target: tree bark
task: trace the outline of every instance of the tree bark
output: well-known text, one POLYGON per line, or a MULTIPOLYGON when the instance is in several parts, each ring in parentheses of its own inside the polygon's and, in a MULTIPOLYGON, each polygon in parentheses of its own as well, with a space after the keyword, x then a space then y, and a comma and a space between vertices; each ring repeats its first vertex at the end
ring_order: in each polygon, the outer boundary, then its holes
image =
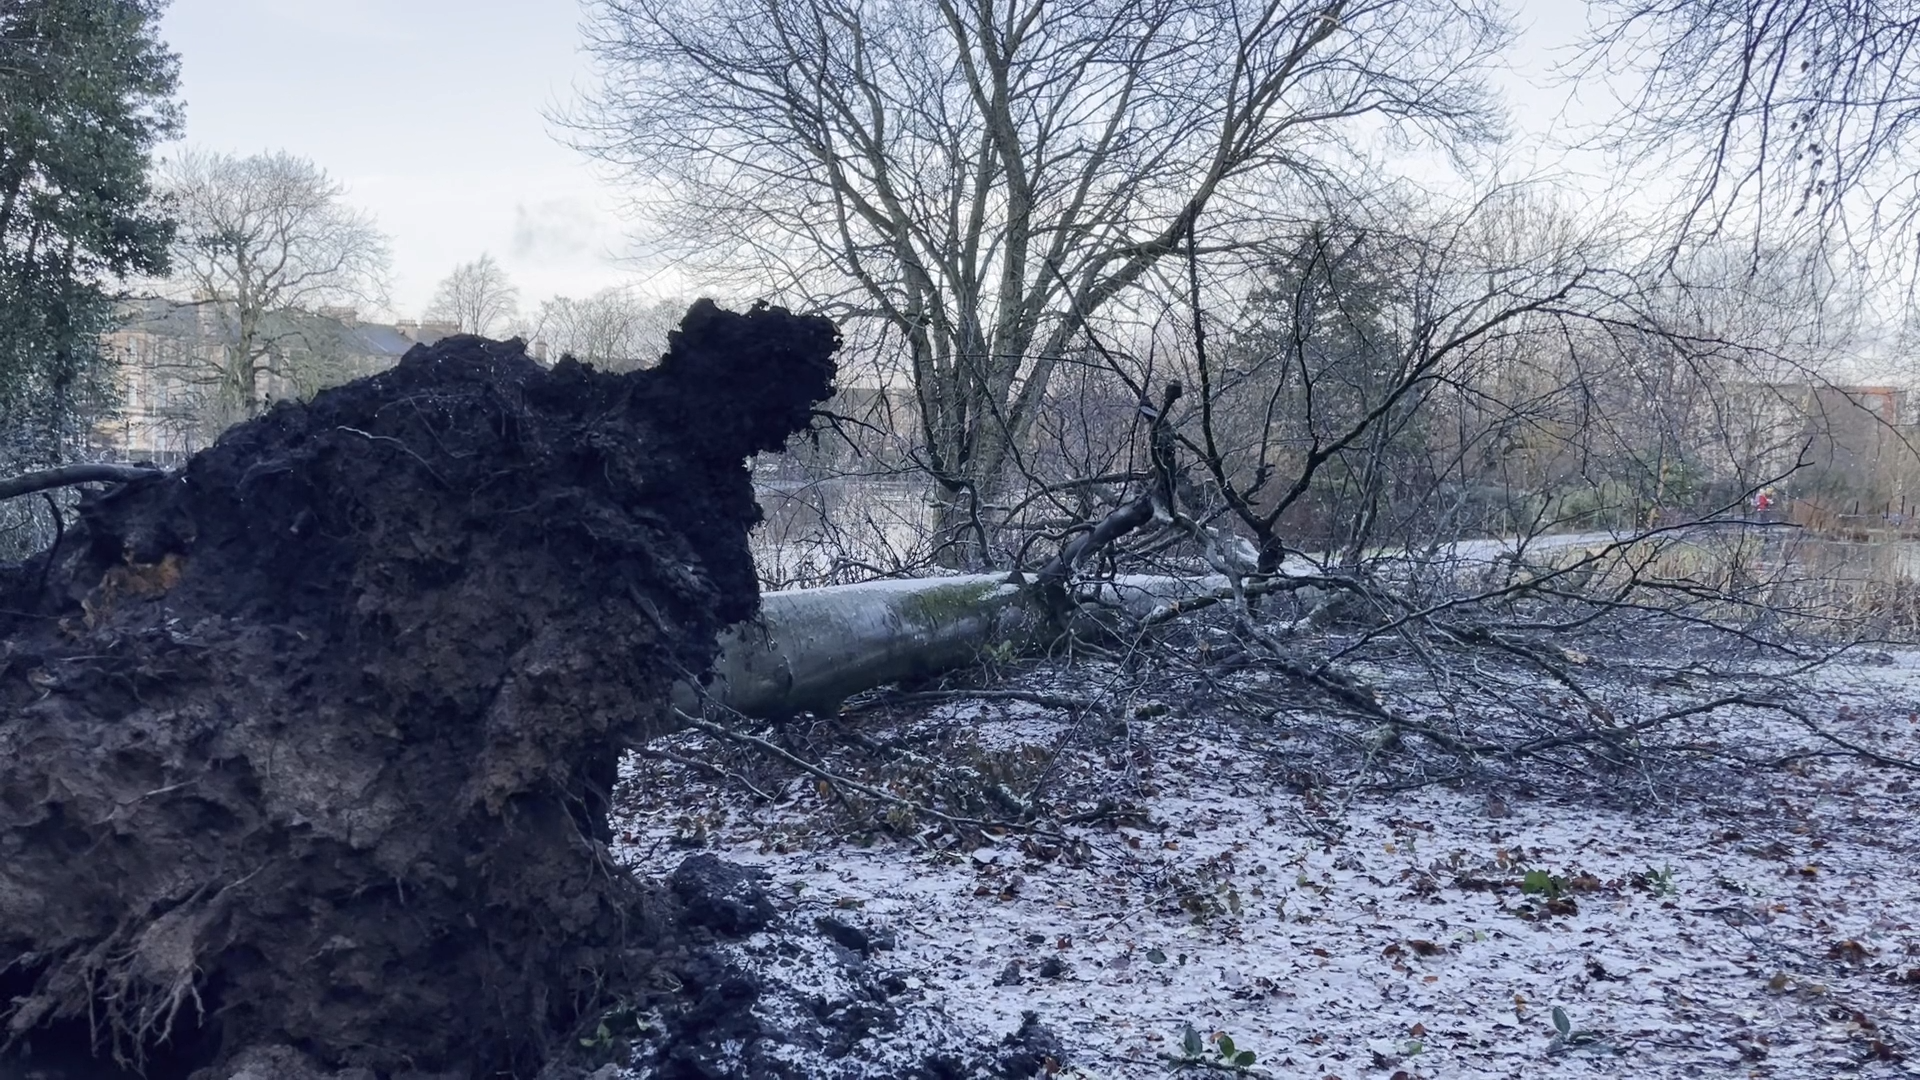
POLYGON ((1047 620, 1027 589, 1000 573, 924 579, 894 580, 764 594, 760 617, 723 633, 711 681, 701 688, 685 681, 675 688, 675 706, 693 712, 702 697, 748 717, 777 717, 804 711, 832 711, 850 695, 892 682, 934 674, 973 663, 986 651, 1004 643, 1022 651, 1045 631, 1047 620))
MULTIPOLYGON (((1059 625, 1045 582, 1022 582, 1002 573, 894 580, 763 594, 761 615, 722 634, 709 682, 683 681, 674 688, 673 703, 681 712, 694 713, 704 701, 752 718, 776 719, 802 712, 831 712, 852 695, 901 680, 921 678, 977 663, 984 653, 1003 648, 1019 654, 1045 645, 1059 625)), ((1159 621, 1189 606, 1207 606, 1232 597, 1232 586, 1224 575, 1126 575, 1084 591, 1069 601, 1122 609, 1132 618, 1159 621)))

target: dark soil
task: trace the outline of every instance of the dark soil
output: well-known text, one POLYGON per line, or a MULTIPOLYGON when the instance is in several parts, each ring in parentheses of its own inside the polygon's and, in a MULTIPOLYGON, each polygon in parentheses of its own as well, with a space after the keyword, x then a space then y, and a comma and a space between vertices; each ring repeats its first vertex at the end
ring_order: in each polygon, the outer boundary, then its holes
POLYGON ((696 304, 658 367, 617 376, 565 361, 548 371, 512 343, 463 336, 411 351, 396 368, 237 426, 180 471, 94 496, 54 551, 0 571, 0 1032, 56 1056, 84 1049, 144 1065, 148 1076, 299 1074, 294 1061, 383 1075, 531 1076, 616 987, 642 983, 685 902, 632 879, 606 857, 606 810, 620 749, 671 727, 667 687, 710 663, 718 630, 753 613, 758 597, 745 533, 759 515, 743 458, 780 447, 830 392, 837 336, 830 323, 763 307, 743 316, 696 304))
POLYGON ((599 1016, 551 1063, 543 1080, 602 1080, 623 1067, 656 1080, 1014 1080, 1050 1075, 1072 1060, 1056 1035, 1029 1012, 1021 1028, 998 1039, 953 1017, 912 987, 911 974, 888 963, 893 937, 884 928, 862 928, 835 916, 808 919, 768 898, 764 873, 704 854, 688 857, 667 878, 675 909, 672 952, 655 953, 656 980, 623 993, 620 1003, 599 1016))

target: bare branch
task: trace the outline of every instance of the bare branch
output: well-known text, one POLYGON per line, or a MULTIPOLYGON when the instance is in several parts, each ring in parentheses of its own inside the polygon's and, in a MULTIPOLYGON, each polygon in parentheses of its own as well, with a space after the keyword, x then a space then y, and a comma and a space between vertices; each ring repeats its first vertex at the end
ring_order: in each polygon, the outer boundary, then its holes
POLYGON ((61 487, 90 483, 125 483, 162 476, 164 471, 153 467, 112 464, 77 464, 48 469, 0 479, 0 501, 61 487))

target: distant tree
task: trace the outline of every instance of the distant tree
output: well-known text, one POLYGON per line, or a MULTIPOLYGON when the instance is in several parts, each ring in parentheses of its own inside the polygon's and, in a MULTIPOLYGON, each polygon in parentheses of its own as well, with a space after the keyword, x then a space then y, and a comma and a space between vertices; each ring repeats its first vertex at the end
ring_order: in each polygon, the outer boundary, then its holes
MULTIPOLYGON (((1295 469, 1330 432, 1351 429, 1400 387, 1401 331, 1416 284, 1395 278, 1405 268, 1395 260, 1402 238, 1347 221, 1318 222, 1278 250, 1263 271, 1215 372, 1208 372, 1214 449, 1242 475, 1228 474, 1254 498, 1275 496, 1270 484, 1295 469)), ((1412 415, 1423 396, 1401 392, 1401 401, 1368 427, 1366 437, 1338 450, 1314 478, 1310 489, 1318 520, 1327 523, 1326 547, 1353 555, 1372 538, 1376 513, 1390 477, 1420 443, 1412 415)))
POLYGON ((329 305, 384 302, 388 259, 387 241, 369 216, 345 204, 345 188, 312 161, 282 152, 243 157, 189 150, 165 167, 165 183, 181 223, 172 254, 179 279, 193 291, 192 302, 210 311, 219 347, 194 353, 203 367, 194 380, 211 391, 210 403, 225 420, 251 416, 267 404, 264 377, 275 376, 296 387, 304 382, 290 364, 314 351, 304 337, 312 322, 299 316, 329 305))
POLYGON ((161 4, 150 0, 8 0, 0 6, 0 433, 0 467, 52 462, 68 455, 91 413, 110 403, 110 367, 99 340, 113 319, 112 279, 163 272, 173 225, 153 200, 149 178, 153 148, 178 130, 177 61, 157 36, 161 4))
POLYGON ((677 326, 688 305, 681 301, 648 297, 629 289, 614 286, 580 299, 556 296, 542 303, 528 332, 532 338, 546 344, 553 356, 567 355, 599 367, 616 370, 650 363, 665 351, 667 333, 677 326))
POLYGON ((458 265, 438 286, 428 312, 428 318, 454 323, 462 333, 488 334, 513 318, 517 311, 518 291, 490 253, 483 253, 479 259, 458 265))
POLYGON ((1222 319, 1220 341, 1193 331, 1192 407, 1175 422, 1205 472, 1192 506, 1198 518, 1225 507, 1257 548, 1259 564, 1272 571, 1291 545, 1328 553, 1341 565, 1355 567, 1382 543, 1426 543, 1468 532, 1508 532, 1540 524, 1526 514, 1542 504, 1581 427, 1579 404, 1618 378, 1585 359, 1605 346, 1607 333, 1655 332, 1631 277, 1608 267, 1616 251, 1615 237, 1524 188, 1500 187, 1461 203, 1415 197, 1368 217, 1330 216, 1276 249, 1238 313, 1222 319))

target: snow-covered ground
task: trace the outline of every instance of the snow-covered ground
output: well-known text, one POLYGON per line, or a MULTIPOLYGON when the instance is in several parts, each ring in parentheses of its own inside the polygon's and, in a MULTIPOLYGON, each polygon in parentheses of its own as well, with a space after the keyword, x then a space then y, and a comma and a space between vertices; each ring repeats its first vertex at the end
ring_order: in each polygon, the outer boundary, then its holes
MULTIPOLYGON (((1276 765, 1286 722, 1263 729, 1141 709, 1119 733, 1028 702, 959 702, 893 718, 873 736, 941 760, 965 759, 1017 790, 1126 790, 1131 815, 1037 834, 900 822, 895 837, 852 828, 844 804, 817 778, 774 770, 754 776, 772 802, 753 800, 742 784, 656 756, 632 760, 620 853, 642 872, 669 871, 694 846, 769 872, 771 893, 807 924, 821 914, 894 938, 872 961, 953 1020, 999 1037, 1033 1011, 1062 1038, 1071 1068, 1088 1077, 1163 1076, 1171 1064, 1224 1066, 1220 1036, 1253 1055, 1252 1074, 1287 1078, 1610 1077, 1920 1076, 1920 774, 1850 756, 1806 756, 1715 790, 1676 792, 1636 808, 1595 801, 1576 783, 1543 795, 1430 786, 1390 793, 1297 793, 1276 765), (1198 1056, 1181 1047, 1187 1024, 1202 1036, 1198 1056)), ((1908 760, 1920 756, 1920 657, 1900 654, 1893 665, 1831 670, 1803 705, 1847 739, 1908 760)), ((1822 749, 1793 720, 1758 713, 1741 721, 1747 748, 1822 749)), ((734 751, 690 733, 667 748, 684 759, 741 762, 734 751)), ((877 1043, 849 1055, 887 1056, 877 1043)))

